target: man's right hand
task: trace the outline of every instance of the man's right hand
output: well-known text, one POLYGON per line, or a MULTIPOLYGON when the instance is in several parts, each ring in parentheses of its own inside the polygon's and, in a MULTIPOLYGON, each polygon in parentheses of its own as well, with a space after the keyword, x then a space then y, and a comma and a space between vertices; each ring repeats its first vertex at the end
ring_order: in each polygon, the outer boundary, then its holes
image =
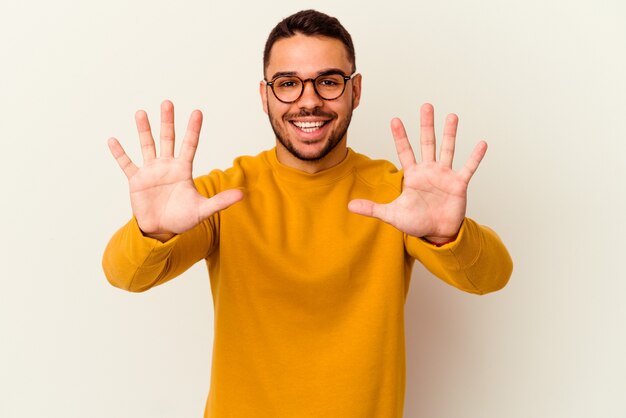
POLYGON ((145 235, 164 242, 175 235, 191 229, 215 213, 226 208, 242 199, 243 195, 240 190, 232 189, 221 192, 208 199, 198 193, 193 182, 192 173, 193 161, 198 144, 203 114, 198 110, 192 111, 179 156, 174 158, 175 133, 174 126, 174 110, 172 102, 166 100, 161 105, 160 156, 156 156, 155 144, 146 112, 141 110, 135 114, 144 163, 142 168, 137 167, 127 155, 117 139, 109 138, 108 145, 114 157, 128 179, 129 183, 132 210, 140 228, 145 235))

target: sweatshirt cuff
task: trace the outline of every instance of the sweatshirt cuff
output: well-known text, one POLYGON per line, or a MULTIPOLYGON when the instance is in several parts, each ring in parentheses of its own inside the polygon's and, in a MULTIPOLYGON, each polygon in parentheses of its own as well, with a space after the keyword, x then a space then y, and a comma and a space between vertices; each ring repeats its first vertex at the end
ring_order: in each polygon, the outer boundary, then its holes
POLYGON ((474 264, 480 255, 482 250, 482 243, 480 227, 476 222, 468 218, 465 218, 455 240, 439 245, 435 244, 423 239, 414 238, 414 240, 419 242, 421 246, 434 253, 442 260, 445 265, 455 270, 461 270, 474 264))
POLYGON ((123 239, 125 241, 124 248, 127 248, 127 258, 129 261, 134 260, 143 260, 138 264, 144 267, 154 266, 158 264, 168 257, 172 249, 180 236, 176 235, 164 243, 156 239, 145 236, 141 230, 135 217, 133 217, 126 226, 126 232, 123 239))

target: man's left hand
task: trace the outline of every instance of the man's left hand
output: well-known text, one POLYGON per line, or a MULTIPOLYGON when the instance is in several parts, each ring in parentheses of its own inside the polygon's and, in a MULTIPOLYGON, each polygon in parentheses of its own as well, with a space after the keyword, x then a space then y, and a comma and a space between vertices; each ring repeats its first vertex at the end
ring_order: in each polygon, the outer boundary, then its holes
POLYGON ((471 178, 477 169, 487 150, 487 143, 480 141, 463 167, 458 171, 453 171, 452 166, 454 155, 458 117, 454 114, 449 114, 446 118, 439 159, 436 161, 436 144, 434 128, 434 110, 432 105, 427 103, 421 107, 421 131, 420 135, 421 163, 417 162, 402 122, 395 117, 391 122, 391 128, 397 152, 404 174, 403 189, 401 195, 388 204, 381 204, 362 199, 352 200, 347 207, 354 213, 377 218, 392 225, 401 231, 412 236, 424 238, 432 243, 441 244, 455 239, 465 217, 468 185, 471 178))

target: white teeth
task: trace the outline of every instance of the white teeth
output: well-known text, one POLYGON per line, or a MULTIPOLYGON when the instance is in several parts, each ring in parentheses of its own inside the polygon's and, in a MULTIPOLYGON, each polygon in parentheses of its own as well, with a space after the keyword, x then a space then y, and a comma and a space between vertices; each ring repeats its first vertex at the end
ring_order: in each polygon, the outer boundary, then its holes
POLYGON ((310 122, 306 122, 294 121, 293 124, 297 127, 308 133, 312 132, 317 129, 318 129, 326 123, 323 121, 310 122))

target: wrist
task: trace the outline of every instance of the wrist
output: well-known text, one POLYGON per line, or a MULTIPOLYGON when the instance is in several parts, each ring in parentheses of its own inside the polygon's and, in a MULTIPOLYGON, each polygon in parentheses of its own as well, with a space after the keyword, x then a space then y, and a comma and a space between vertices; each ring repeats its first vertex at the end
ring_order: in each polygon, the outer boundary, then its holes
POLYGON ((158 234, 154 233, 143 233, 144 236, 161 241, 159 242, 164 243, 166 242, 175 236, 177 234, 169 233, 162 233, 158 234))
POLYGON ((425 241, 429 243, 438 247, 454 242, 457 239, 463 225, 462 221, 456 232, 451 236, 446 236, 442 237, 438 236, 426 236, 420 237, 425 241))
POLYGON ((451 237, 434 237, 430 236, 422 237, 423 240, 429 243, 438 247, 440 247, 446 244, 454 242, 458 236, 458 233, 451 237))

